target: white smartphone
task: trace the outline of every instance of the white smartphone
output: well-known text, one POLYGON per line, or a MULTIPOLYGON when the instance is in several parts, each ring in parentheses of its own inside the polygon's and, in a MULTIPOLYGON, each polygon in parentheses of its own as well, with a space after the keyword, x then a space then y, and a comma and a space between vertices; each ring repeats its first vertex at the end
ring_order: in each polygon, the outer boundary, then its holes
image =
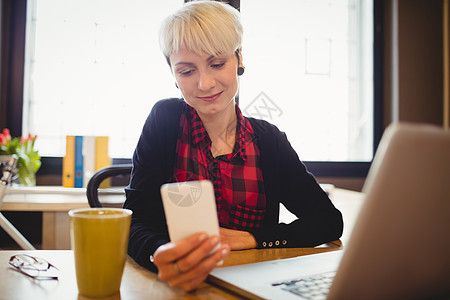
POLYGON ((175 183, 170 183, 162 185, 160 189, 170 238, 172 242, 176 242, 198 232, 206 232, 209 236, 214 235, 219 235, 219 228, 215 198, 213 184, 207 180, 202 180, 198 181, 191 181, 175 183))

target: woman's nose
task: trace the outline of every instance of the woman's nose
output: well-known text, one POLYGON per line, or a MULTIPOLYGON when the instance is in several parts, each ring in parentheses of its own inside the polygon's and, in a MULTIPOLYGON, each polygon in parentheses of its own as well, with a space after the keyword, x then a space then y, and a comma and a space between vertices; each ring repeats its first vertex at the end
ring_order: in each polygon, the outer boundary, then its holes
POLYGON ((208 72, 199 72, 200 75, 199 76, 198 88, 201 90, 208 90, 214 87, 215 85, 215 80, 213 76, 208 72))

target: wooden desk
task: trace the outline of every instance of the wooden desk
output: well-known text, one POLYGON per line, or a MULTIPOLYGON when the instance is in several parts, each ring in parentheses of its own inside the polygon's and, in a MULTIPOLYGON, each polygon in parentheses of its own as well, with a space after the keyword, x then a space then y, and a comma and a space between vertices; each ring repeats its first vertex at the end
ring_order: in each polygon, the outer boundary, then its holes
MULTIPOLYGON (((37 250, 35 251, 0 251, 0 299, 17 300, 31 299, 36 300, 61 300, 76 300, 89 299, 78 295, 72 250, 37 250), (39 281, 33 280, 14 270, 8 263, 10 257, 20 252, 44 258, 59 268, 61 272, 59 281, 39 281)), ((180 290, 172 288, 165 283, 158 280, 157 275, 137 265, 132 259, 128 258, 124 272, 120 294, 110 297, 101 299, 115 300, 168 299, 242 299, 237 296, 205 282, 194 293, 185 293, 180 290)), ((340 249, 334 246, 325 248, 268 249, 237 251, 232 251, 224 262, 224 266, 274 259, 285 258, 340 249)))
MULTIPOLYGON (((60 250, 42 251, 0 251, 0 300, 31 299, 35 300, 46 299, 87 299, 78 295, 72 251, 64 251, 60 250), (59 282, 47 281, 34 281, 10 268, 8 263, 9 257, 19 252, 23 252, 44 258, 57 266, 62 271, 59 282)), ((158 280, 155 274, 137 265, 132 259, 128 258, 124 272, 120 294, 107 299, 118 299, 122 300, 135 299, 229 299, 241 299, 237 296, 207 283, 202 284, 194 293, 185 293, 180 290, 173 289, 165 283, 158 280)), ((226 266, 257 262, 275 259, 279 259, 330 251, 341 250, 340 243, 334 243, 312 248, 262 249, 256 249, 240 251, 232 251, 225 260, 223 266, 226 266)), ((347 241, 362 203, 363 194, 344 190, 335 189, 331 196, 333 203, 342 211, 344 218, 344 233, 341 240, 344 245, 347 241)), ((282 211, 280 218, 286 221, 293 217, 282 211)))
MULTIPOLYGON (((69 226, 69 220, 67 212, 71 209, 89 207, 86 196, 86 190, 83 188, 72 189, 59 187, 36 187, 32 188, 10 189, 4 197, 2 206, 0 208, 1 211, 40 211, 43 213, 42 228, 42 249, 46 249, 66 250, 70 249, 69 226)), ((345 243, 348 239, 350 233, 362 203, 363 203, 363 194, 357 192, 336 188, 331 191, 330 197, 335 206, 341 211, 344 217, 344 231, 341 241, 345 243)), ((123 191, 117 191, 112 193, 100 192, 99 196, 101 200, 112 206, 120 206, 124 200, 123 191)), ((280 221, 288 223, 296 218, 283 207, 281 207, 280 214, 280 221)))
MULTIPOLYGON (((55 249, 66 250, 70 249, 70 238, 69 233, 70 227, 69 222, 68 211, 72 209, 89 207, 85 188, 74 188, 52 187, 40 186, 38 187, 32 187, 8 188, 0 208, 1 211, 35 211, 42 212, 42 249, 55 249)), ((114 189, 109 192, 99 192, 99 199, 104 202, 109 206, 121 206, 124 200, 123 190, 114 189)))

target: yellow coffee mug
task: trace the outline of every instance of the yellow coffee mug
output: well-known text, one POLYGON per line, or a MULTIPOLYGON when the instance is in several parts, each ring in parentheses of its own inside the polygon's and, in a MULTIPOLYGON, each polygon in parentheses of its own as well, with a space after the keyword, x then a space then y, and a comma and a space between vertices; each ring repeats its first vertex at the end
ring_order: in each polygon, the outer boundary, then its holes
POLYGON ((87 208, 85 209, 75 209, 69 211, 71 230, 71 243, 74 253, 76 274, 78 290, 81 295, 89 297, 104 297, 113 295, 119 292, 124 267, 126 259, 129 233, 132 211, 127 209, 113 208, 87 208))

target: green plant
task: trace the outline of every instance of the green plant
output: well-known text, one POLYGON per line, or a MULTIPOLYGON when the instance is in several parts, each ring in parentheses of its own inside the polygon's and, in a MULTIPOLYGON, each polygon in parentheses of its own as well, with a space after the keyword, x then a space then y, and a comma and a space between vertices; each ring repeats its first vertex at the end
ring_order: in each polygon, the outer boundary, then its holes
POLYGON ((29 134, 27 138, 23 137, 11 137, 9 129, 5 128, 1 134, 0 132, 0 155, 10 155, 14 154, 18 156, 18 162, 17 164, 18 170, 17 174, 20 182, 26 186, 32 186, 36 184, 35 177, 36 172, 40 169, 41 163, 40 157, 37 150, 33 149, 37 136, 29 134))

